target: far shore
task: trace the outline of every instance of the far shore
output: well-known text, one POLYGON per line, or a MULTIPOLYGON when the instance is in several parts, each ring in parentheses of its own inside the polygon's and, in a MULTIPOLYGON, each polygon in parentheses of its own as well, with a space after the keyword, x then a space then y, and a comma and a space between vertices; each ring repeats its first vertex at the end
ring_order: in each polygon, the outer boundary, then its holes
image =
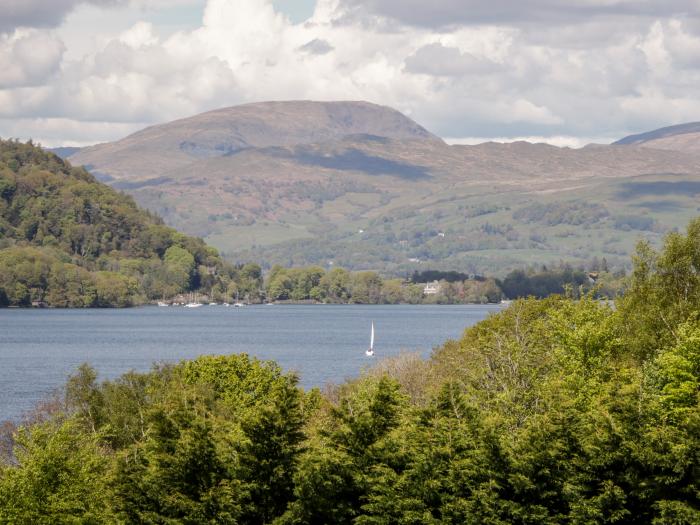
MULTIPOLYGON (((406 302, 394 303, 381 303, 323 302, 304 300, 298 301, 288 300, 266 303, 239 303, 236 307, 236 303, 198 303, 198 307, 216 306, 221 307, 240 308, 254 306, 299 306, 303 305, 324 306, 440 306, 486 306, 507 305, 511 303, 510 299, 495 303, 481 303, 471 302, 449 303, 410 303, 406 302)), ((181 303, 171 303, 159 305, 156 301, 146 303, 124 306, 107 306, 67 307, 48 305, 0 306, 0 310, 6 309, 21 310, 38 310, 42 309, 63 310, 94 310, 117 309, 125 309, 147 307, 175 307, 185 308, 186 306, 181 303)))

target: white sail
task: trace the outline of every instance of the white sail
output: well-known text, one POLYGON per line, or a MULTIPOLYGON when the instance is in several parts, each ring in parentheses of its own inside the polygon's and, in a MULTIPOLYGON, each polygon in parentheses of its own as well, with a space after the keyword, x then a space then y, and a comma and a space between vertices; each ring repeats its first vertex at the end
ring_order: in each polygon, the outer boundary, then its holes
POLYGON ((371 328, 370 345, 368 350, 365 351, 365 355, 369 357, 375 356, 374 355, 374 349, 373 351, 374 345, 374 325, 372 321, 371 328))

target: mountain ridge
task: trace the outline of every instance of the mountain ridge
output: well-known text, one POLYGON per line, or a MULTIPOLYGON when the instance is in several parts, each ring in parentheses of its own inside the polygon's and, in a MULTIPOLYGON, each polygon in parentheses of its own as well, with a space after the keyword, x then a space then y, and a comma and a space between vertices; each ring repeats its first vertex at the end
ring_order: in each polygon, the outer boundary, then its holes
POLYGON ((612 144, 621 146, 636 145, 651 148, 689 153, 700 155, 700 122, 692 122, 682 124, 664 127, 651 131, 625 137, 612 144))
POLYGON ((500 272, 527 264, 567 260, 575 262, 598 256, 623 264, 637 239, 644 237, 658 244, 665 231, 684 226, 696 210, 692 192, 700 180, 700 158, 691 147, 688 151, 648 147, 644 144, 596 145, 576 149, 524 142, 451 146, 396 110, 364 102, 302 102, 257 103, 227 108, 148 128, 116 142, 83 149, 69 159, 85 164, 95 176, 132 195, 138 203, 160 214, 171 226, 202 237, 237 261, 259 260, 265 264, 339 264, 352 269, 377 269, 396 274, 425 268, 425 264, 475 273, 500 272))
POLYGON ((612 145, 621 145, 638 144, 666 137, 691 133, 700 133, 700 122, 689 122, 689 123, 667 126, 650 131, 627 136, 617 141, 612 143, 612 145))

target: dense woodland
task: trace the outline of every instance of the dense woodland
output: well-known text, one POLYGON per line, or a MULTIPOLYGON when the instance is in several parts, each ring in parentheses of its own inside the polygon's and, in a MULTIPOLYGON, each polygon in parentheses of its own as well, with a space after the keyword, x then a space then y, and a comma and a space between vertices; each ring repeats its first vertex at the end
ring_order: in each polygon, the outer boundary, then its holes
POLYGON ((660 253, 641 243, 625 293, 612 305, 589 296, 518 300, 505 310, 466 330, 462 338, 436 349, 427 362, 412 354, 385 360, 356 380, 322 391, 301 391, 293 374, 284 374, 275 364, 239 355, 200 358, 173 366, 157 366, 149 373, 129 373, 114 381, 100 381, 86 364, 69 379, 63 392, 36 409, 20 426, 6 424, 0 444, 0 523, 293 524, 700 524, 700 219, 689 225, 687 235, 671 233, 660 253))
POLYGON ((264 296, 270 301, 301 301, 308 300, 329 303, 394 304, 400 303, 417 304, 476 304, 495 303, 502 300, 529 297, 543 298, 556 294, 572 293, 577 294, 592 292, 597 296, 611 298, 621 293, 624 285, 624 272, 611 273, 602 265, 591 266, 595 271, 576 269, 564 263, 551 268, 514 270, 501 279, 463 274, 458 272, 428 271, 416 272, 408 279, 387 279, 373 271, 351 272, 338 267, 328 271, 318 266, 288 269, 276 265, 266 274, 264 282, 264 296), (438 282, 438 292, 427 296, 424 292, 425 282, 438 282))
POLYGON ((201 289, 222 297, 259 289, 260 267, 253 265, 236 268, 222 260, 215 249, 206 245, 202 240, 184 235, 164 225, 160 219, 137 207, 131 198, 98 182, 82 168, 73 168, 70 164, 32 144, 0 140, 0 305, 26 306, 38 303, 64 307, 127 306, 201 289))
POLYGON ((275 265, 265 276, 265 296, 271 301, 302 301, 309 300, 326 303, 395 304, 404 303, 413 304, 436 303, 448 304, 467 303, 491 303, 498 302, 504 297, 495 279, 471 279, 455 282, 440 281, 438 294, 424 295, 425 282, 415 282, 401 278, 387 279, 372 271, 351 272, 341 268, 334 268, 328 271, 318 266, 288 269, 275 265))

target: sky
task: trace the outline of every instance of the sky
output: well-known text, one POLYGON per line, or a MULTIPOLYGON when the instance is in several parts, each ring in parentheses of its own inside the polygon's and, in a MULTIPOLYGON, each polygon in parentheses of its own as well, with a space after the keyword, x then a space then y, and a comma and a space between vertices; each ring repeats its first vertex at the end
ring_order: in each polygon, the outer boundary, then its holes
POLYGON ((145 127, 225 106, 268 100, 364 100, 393 107, 451 143, 526 140, 576 147, 592 142, 609 142, 629 134, 700 119, 700 0, 0 0, 0 137, 31 138, 47 146, 80 146, 118 139, 145 127))

